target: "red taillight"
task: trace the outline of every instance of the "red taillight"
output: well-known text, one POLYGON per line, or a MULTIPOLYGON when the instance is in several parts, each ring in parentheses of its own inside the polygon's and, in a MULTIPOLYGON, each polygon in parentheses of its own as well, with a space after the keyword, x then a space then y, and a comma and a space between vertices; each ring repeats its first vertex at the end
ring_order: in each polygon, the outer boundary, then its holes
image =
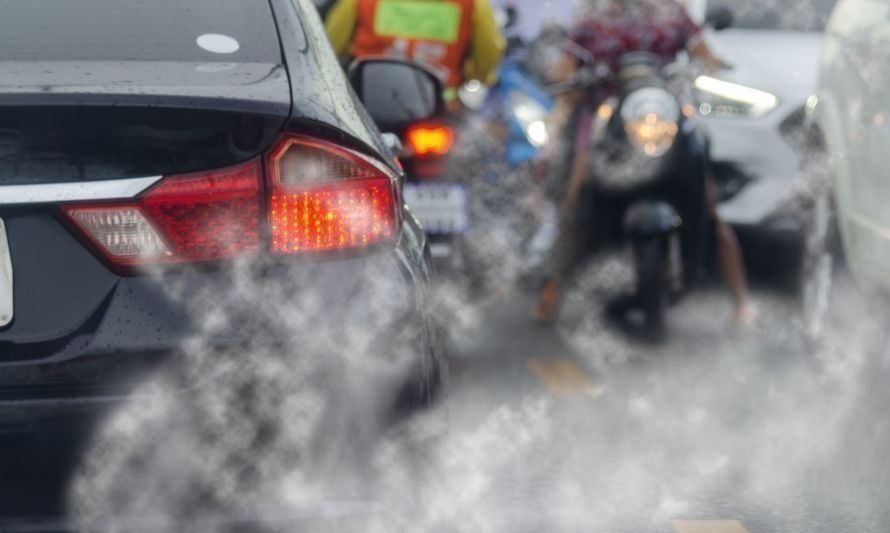
POLYGON ((144 196, 140 202, 167 240, 173 255, 181 260, 206 261, 259 252, 260 243, 260 202, 262 170, 258 160, 246 165, 227 170, 166 179, 144 196))
POLYGON ((418 156, 431 155, 446 155, 452 148, 454 141, 454 137, 453 130, 447 126, 420 125, 409 128, 406 133, 406 140, 413 154, 418 156))
POLYGON ((394 175, 377 162, 349 149, 325 142, 298 136, 288 136, 270 153, 267 165, 269 170, 271 246, 273 252, 283 254, 354 249, 388 241, 396 236, 399 222, 394 175))
POLYGON ((154 187, 134 200, 86 205, 74 204, 62 206, 63 211, 113 265, 125 267, 159 263, 206 262, 256 254, 265 249, 281 254, 357 249, 390 240, 396 236, 400 219, 396 191, 396 176, 382 164, 353 150, 324 141, 288 135, 267 155, 265 183, 262 160, 258 159, 227 169, 165 178, 154 187), (264 220, 269 223, 268 232, 263 229, 264 220))
POLYGON ((166 177, 155 187, 131 202, 90 205, 65 205, 63 210, 113 264, 122 266, 158 263, 211 261, 256 253, 260 247, 260 210, 262 175, 261 161, 256 159, 242 165, 217 171, 166 177))

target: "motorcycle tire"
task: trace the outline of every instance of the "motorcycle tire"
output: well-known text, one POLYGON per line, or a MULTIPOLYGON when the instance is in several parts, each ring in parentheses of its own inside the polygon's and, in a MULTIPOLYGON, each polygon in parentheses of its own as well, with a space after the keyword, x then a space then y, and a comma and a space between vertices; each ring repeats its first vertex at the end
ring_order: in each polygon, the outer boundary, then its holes
POLYGON ((666 335, 666 316, 669 298, 666 275, 666 252, 663 239, 652 238, 639 242, 636 246, 637 259, 636 263, 637 275, 637 298, 644 317, 644 328, 643 333, 652 340, 662 340, 666 335))

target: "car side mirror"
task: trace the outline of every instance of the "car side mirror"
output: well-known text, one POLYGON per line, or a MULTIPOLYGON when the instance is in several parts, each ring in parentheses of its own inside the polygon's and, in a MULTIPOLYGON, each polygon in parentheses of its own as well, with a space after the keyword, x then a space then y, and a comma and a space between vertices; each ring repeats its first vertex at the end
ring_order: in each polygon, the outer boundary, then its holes
POLYGON ((708 13, 705 20, 705 24, 717 31, 720 31, 728 28, 732 26, 734 19, 734 14, 731 8, 723 6, 712 8, 708 13))
POLYGON ((422 65, 402 59, 386 58, 368 58, 357 60, 350 65, 348 72, 349 80, 369 114, 381 129, 385 130, 401 128, 413 122, 422 121, 437 116, 445 111, 444 86, 441 80, 431 71, 422 65))

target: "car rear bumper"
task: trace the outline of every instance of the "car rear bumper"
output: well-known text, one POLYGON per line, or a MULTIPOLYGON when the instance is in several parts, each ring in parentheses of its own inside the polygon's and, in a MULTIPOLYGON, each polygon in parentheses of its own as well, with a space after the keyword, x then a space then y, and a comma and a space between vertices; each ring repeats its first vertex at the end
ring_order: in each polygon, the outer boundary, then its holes
MULTIPOLYGON (((267 530, 344 531, 363 531, 370 520, 390 517, 392 524, 401 522, 393 513, 371 499, 344 499, 321 499, 290 506, 286 509, 270 508, 257 510, 246 515, 218 515, 194 525, 205 531, 263 531, 267 530)), ((72 533, 81 530, 76 523, 60 518, 41 516, 0 516, 0 527, 4 533, 72 533)), ((169 517, 135 516, 120 516, 113 519, 90 524, 90 530, 101 531, 137 531, 141 532, 162 531, 169 528, 169 517)))
POLYGON ((409 222, 396 248, 358 257, 269 265, 257 270, 251 268, 182 273, 162 278, 120 278, 92 329, 62 343, 21 346, 10 345, 0 359, 0 434, 53 419, 98 414, 126 400, 139 401, 137 390, 148 377, 199 357, 206 369, 176 392, 186 395, 202 387, 211 386, 223 374, 235 371, 257 353, 269 356, 271 346, 281 345, 281 353, 291 358, 318 349, 365 350, 370 358, 385 350, 388 342, 406 344, 419 361, 433 354, 441 357, 436 329, 429 307, 429 267, 424 238, 409 222), (368 346, 358 346, 354 336, 340 344, 336 341, 347 332, 364 331, 368 346), (314 346, 314 338, 325 337, 325 347, 314 346))

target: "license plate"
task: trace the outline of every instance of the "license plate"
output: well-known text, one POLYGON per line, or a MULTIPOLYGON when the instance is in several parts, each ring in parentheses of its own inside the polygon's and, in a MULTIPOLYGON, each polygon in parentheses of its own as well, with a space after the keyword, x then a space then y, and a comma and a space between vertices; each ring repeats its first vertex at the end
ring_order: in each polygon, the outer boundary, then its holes
POLYGON ((446 234, 465 233, 469 227, 468 202, 466 187, 456 184, 430 183, 428 184, 406 184, 404 188, 405 200, 414 216, 419 220, 427 233, 432 234, 446 234))
POLYGON ((0 327, 8 326, 11 322, 13 317, 13 284, 11 254, 9 248, 5 225, 2 219, 0 219, 0 327))

